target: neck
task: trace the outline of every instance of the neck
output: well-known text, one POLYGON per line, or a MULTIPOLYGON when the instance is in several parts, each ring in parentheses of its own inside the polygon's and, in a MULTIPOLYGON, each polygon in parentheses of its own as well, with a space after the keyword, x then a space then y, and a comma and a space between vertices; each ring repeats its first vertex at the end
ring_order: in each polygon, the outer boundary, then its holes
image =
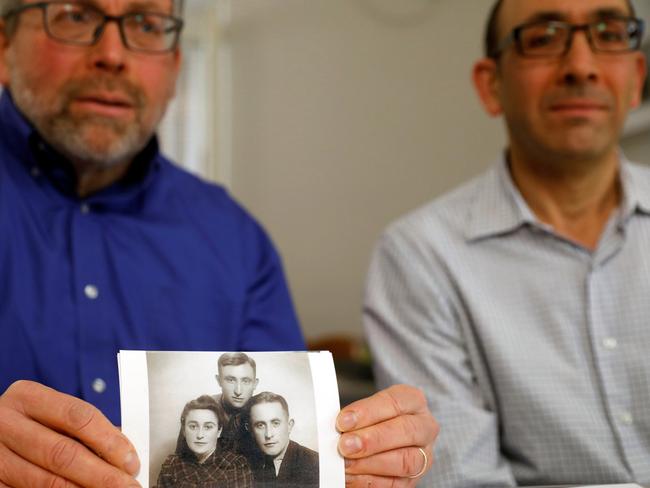
POLYGON ((215 448, 208 452, 207 453, 199 454, 196 455, 198 463, 201 464, 202 464, 215 452, 216 448, 215 446, 215 448))
POLYGON ((77 175, 77 193, 79 197, 86 197, 103 189, 118 181, 125 176, 130 166, 131 161, 103 166, 76 161, 72 161, 72 163, 77 175))
POLYGON ((619 176, 619 161, 617 151, 600 160, 580 161, 554 161, 553 165, 527 159, 515 151, 511 151, 509 159, 510 170, 515 184, 531 209, 541 221, 553 227, 558 234, 591 250, 595 249, 612 213, 621 204, 622 192, 619 176))
POLYGON ((230 416, 236 415, 242 413, 246 407, 247 403, 245 404, 241 407, 236 407, 230 404, 225 398, 222 393, 221 402, 221 403, 227 415, 230 416))

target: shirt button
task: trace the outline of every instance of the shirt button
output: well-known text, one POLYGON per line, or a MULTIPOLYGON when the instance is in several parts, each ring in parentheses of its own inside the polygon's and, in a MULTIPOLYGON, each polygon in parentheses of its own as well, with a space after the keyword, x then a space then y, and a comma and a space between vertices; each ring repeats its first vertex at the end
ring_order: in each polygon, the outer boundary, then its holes
POLYGON ((99 292, 96 286, 89 284, 84 287, 84 293, 86 297, 92 300, 98 298, 99 294, 99 292))
POLYGON ((33 166, 35 167, 32 167, 30 172, 32 176, 32 177, 36 178, 40 176, 40 174, 41 174, 39 169, 37 166, 33 166))
POLYGON ((622 412, 620 416, 620 421, 625 425, 631 425, 634 421, 633 417, 630 412, 622 412))
POLYGON ((100 378, 96 378, 92 383, 92 388, 95 392, 99 394, 103 393, 106 389, 107 386, 105 381, 104 380, 100 378))
POLYGON ((617 338, 609 337, 604 339, 603 339, 602 343, 605 348, 609 350, 613 350, 617 348, 618 344, 617 338))
POLYGON ((80 207, 80 210, 82 214, 88 214, 90 211, 90 206, 86 203, 82 203, 80 207))

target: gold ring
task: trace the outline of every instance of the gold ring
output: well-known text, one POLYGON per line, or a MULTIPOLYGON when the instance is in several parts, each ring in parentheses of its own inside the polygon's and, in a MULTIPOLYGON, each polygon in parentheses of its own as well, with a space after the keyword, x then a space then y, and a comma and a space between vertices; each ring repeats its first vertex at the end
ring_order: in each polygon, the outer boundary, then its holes
POLYGON ((422 448, 418 448, 421 453, 423 457, 423 465, 420 471, 416 474, 407 476, 407 478, 412 479, 418 478, 423 475, 426 471, 428 466, 428 457, 426 453, 422 448))

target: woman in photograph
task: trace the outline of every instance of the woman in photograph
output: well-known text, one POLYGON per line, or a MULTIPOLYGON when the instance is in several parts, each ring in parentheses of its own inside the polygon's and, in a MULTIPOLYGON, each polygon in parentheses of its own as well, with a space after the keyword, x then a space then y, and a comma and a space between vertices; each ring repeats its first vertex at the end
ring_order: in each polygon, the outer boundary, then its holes
POLYGON ((180 428, 175 453, 167 457, 162 466, 157 483, 157 488, 248 488, 253 486, 252 475, 248 462, 243 456, 219 448, 218 441, 226 417, 221 406, 210 396, 204 395, 185 404, 180 420, 180 428))

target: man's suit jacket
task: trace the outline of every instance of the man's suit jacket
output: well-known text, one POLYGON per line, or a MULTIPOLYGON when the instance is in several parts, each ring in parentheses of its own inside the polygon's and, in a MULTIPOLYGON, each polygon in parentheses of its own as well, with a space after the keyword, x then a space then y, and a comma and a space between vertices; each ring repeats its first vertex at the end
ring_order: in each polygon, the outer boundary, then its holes
POLYGON ((318 488, 319 484, 319 456, 317 452, 301 445, 293 441, 290 441, 286 451, 277 476, 273 478, 273 473, 264 470, 264 461, 261 457, 254 467, 255 487, 260 488, 318 488))

